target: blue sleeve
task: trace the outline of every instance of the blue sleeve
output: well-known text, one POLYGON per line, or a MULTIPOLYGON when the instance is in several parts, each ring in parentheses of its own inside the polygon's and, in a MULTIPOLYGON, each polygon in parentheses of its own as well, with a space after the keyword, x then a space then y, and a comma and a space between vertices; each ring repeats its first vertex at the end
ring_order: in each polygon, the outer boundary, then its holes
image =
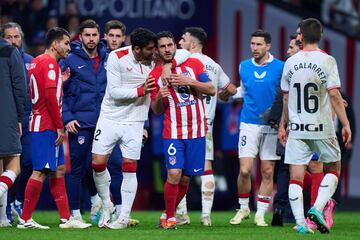
MULTIPOLYGON (((74 117, 74 116, 71 110, 71 107, 73 104, 74 97, 70 87, 72 78, 70 75, 70 77, 67 81, 63 83, 63 92, 62 111, 62 118, 64 125, 73 120, 75 120, 74 117)), ((68 62, 64 59, 59 62, 60 67, 62 71, 69 67, 68 62)))
POLYGON ((204 83, 212 81, 209 79, 209 78, 208 74, 205 72, 203 72, 199 74, 199 81, 204 83))
POLYGON ((149 129, 150 127, 149 120, 146 120, 144 123, 144 129, 149 129))

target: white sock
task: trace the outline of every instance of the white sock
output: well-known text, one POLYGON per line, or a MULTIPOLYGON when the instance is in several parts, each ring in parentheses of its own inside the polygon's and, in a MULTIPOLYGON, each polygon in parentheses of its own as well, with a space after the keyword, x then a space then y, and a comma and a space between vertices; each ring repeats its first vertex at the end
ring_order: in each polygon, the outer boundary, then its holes
POLYGON ((293 214, 295 218, 296 222, 296 224, 303 225, 305 225, 304 209, 303 202, 303 189, 300 185, 291 183, 290 185, 289 183, 289 188, 288 192, 289 196, 289 200, 293 214))
POLYGON ((75 210, 71 210, 71 215, 74 217, 81 217, 81 214, 80 209, 73 209, 75 210))
MULTIPOLYGON (((9 179, 10 179, 10 180, 13 184, 17 176, 15 172, 11 170, 5 170, 1 175, 1 177, 5 177, 9 179)), ((0 182, 0 198, 8 189, 8 185, 4 182, 0 182)))
POLYGON ((257 209, 256 216, 260 216, 264 217, 265 214, 268 210, 270 204, 271 198, 271 196, 268 196, 258 195, 257 205, 257 209))
POLYGON ((116 206, 115 204, 116 212, 117 216, 119 216, 121 212, 121 209, 122 205, 121 204, 117 204, 116 206))
POLYGON ((121 187, 121 191, 122 203, 120 217, 120 219, 128 219, 131 211, 132 207, 136 194, 138 183, 136 175, 136 173, 132 172, 123 172, 123 179, 121 187))
POLYGON ((316 200, 314 204, 315 208, 319 211, 322 212, 326 204, 335 192, 338 184, 338 177, 335 175, 331 173, 327 173, 321 182, 316 200))
POLYGON ((240 206, 240 209, 249 209, 249 197, 247 198, 238 198, 238 202, 240 206))
POLYGON ((5 192, 0 198, 0 220, 3 221, 7 220, 6 210, 7 204, 7 192, 5 192))
POLYGON ((93 174, 94 180, 98 194, 102 201, 105 207, 112 207, 113 205, 110 198, 110 193, 109 186, 110 188, 111 178, 109 172, 106 168, 104 171, 100 172, 95 172, 94 170, 93 174))
POLYGON ((201 178, 201 183, 202 203, 202 217, 209 216, 210 216, 214 198, 215 184, 214 175, 212 174, 208 174, 210 175, 203 175, 199 178, 201 178))
POLYGON ((176 209, 176 214, 181 215, 183 214, 187 214, 187 206, 186 193, 183 198, 178 205, 176 209))

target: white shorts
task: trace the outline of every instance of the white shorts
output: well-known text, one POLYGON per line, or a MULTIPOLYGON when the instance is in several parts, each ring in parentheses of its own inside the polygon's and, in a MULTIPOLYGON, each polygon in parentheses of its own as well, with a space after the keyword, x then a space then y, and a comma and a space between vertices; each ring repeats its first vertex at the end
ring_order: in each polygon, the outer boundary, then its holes
POLYGON ((239 152, 239 158, 248 157, 255 158, 259 152, 260 160, 278 160, 281 158, 276 154, 277 138, 277 132, 269 126, 256 124, 240 123, 239 146, 238 144, 239 152))
POLYGON ((214 159, 214 152, 213 135, 213 127, 212 123, 210 124, 208 124, 208 130, 206 134, 206 151, 205 160, 209 160, 213 161, 214 159))
POLYGON ((286 143, 285 156, 285 164, 302 165, 307 165, 310 161, 314 152, 318 154, 319 158, 318 162, 319 161, 327 163, 339 161, 341 158, 341 153, 337 138, 333 137, 328 139, 318 139, 320 140, 308 139, 306 140, 289 138, 286 143))
POLYGON ((116 143, 118 144, 121 150, 122 156, 134 160, 139 160, 141 151, 142 143, 142 139, 144 123, 142 122, 120 123, 112 121, 100 116, 95 131, 92 149, 92 153, 103 155, 107 155, 111 153, 116 143))

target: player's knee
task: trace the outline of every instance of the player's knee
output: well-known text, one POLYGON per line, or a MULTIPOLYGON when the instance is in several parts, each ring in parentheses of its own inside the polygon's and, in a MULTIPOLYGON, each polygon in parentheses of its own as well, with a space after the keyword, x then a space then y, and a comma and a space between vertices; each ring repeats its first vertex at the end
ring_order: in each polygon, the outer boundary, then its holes
POLYGON ((65 176, 66 170, 66 169, 65 165, 59 165, 61 166, 57 166, 56 171, 56 177, 61 177, 65 176))
POLYGON ((243 168, 244 169, 240 169, 240 175, 242 178, 246 178, 247 179, 251 177, 251 170, 243 168))
POLYGON ((123 161, 122 164, 122 171, 125 172, 131 172, 136 173, 137 169, 137 162, 135 161, 126 161, 128 162, 123 161))
POLYGON ((262 178, 265 180, 269 181, 273 179, 273 170, 270 168, 265 168, 267 169, 263 169, 262 172, 262 178))
POLYGON ((92 168, 94 172, 102 172, 106 170, 107 166, 107 164, 98 164, 92 163, 92 168))
POLYGON ((182 173, 182 171, 178 169, 169 169, 168 172, 167 177, 167 181, 172 184, 179 184, 181 179, 182 173))

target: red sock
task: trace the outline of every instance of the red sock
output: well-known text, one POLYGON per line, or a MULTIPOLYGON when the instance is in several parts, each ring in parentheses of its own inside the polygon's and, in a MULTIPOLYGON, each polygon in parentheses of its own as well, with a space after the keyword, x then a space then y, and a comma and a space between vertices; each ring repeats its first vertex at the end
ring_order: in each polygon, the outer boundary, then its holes
POLYGON ((324 173, 312 173, 311 176, 312 180, 311 189, 311 199, 310 206, 312 207, 314 204, 316 200, 318 193, 319 187, 324 176, 324 173))
POLYGON ((177 207, 180 202, 183 198, 187 192, 189 187, 189 184, 184 184, 186 185, 181 184, 177 185, 179 186, 178 189, 179 189, 178 191, 178 195, 176 201, 175 207, 177 207))
POLYGON ((64 177, 59 177, 61 178, 50 178, 50 191, 52 195, 58 209, 60 215, 60 219, 69 219, 70 217, 70 212, 68 202, 68 198, 67 196, 64 177))
POLYGON ((167 181, 166 182, 164 188, 164 194, 165 206, 167 217, 167 219, 174 217, 174 215, 176 207, 176 202, 179 191, 179 184, 172 184, 167 181))
POLYGON ((26 221, 30 219, 31 219, 33 211, 34 211, 38 202, 40 194, 42 189, 43 183, 40 181, 30 178, 27 183, 24 196, 24 202, 23 211, 21 217, 22 219, 26 221))
POLYGON ((311 174, 307 171, 305 171, 304 179, 303 183, 303 187, 304 191, 311 192, 312 180, 311 174))

